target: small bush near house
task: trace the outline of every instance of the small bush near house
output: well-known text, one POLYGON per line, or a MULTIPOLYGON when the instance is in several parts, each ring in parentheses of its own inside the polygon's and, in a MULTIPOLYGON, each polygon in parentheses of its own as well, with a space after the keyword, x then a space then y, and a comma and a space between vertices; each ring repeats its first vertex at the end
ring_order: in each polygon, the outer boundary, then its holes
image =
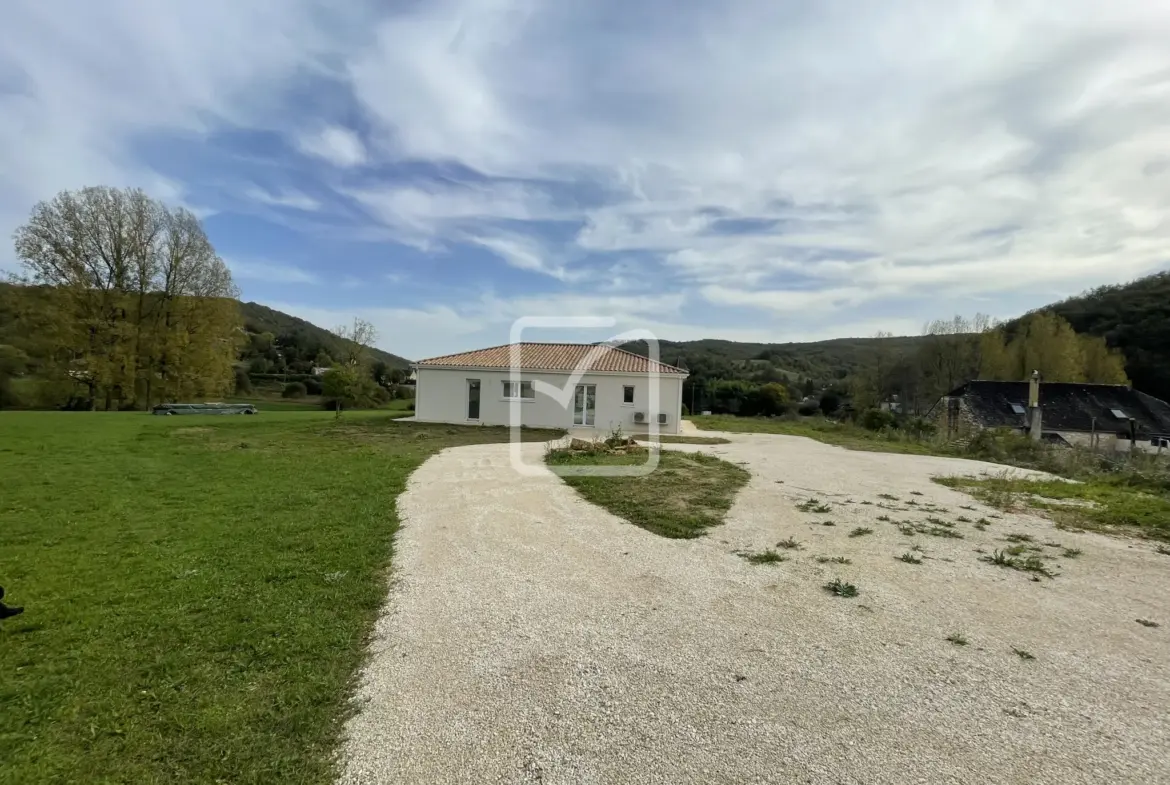
POLYGON ((283 398, 296 399, 305 397, 307 393, 305 384, 298 382, 293 382, 288 384, 283 388, 282 395, 283 398))
POLYGON ((323 391, 322 385, 319 379, 315 378, 308 378, 303 382, 308 395, 317 396, 321 395, 323 391))
POLYGON ((682 404, 681 410, 682 416, 690 416, 690 410, 686 404, 682 404))
POLYGON ((816 414, 820 413, 820 407, 815 403, 809 402, 799 406, 797 411, 799 415, 807 417, 816 415, 816 414))
POLYGON ((407 410, 412 412, 415 411, 415 404, 412 400, 407 406, 407 410))

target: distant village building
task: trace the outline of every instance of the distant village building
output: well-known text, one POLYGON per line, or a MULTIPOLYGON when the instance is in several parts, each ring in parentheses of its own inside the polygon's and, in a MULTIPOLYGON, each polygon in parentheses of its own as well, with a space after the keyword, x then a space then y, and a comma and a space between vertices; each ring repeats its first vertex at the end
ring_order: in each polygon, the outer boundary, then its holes
MULTIPOLYGON (((1170 437, 1170 404, 1124 385, 1044 382, 1039 385, 1039 399, 1041 418, 1041 437, 1045 442, 1106 450, 1129 451, 1132 445, 1144 450, 1157 451, 1159 442, 1170 437)), ((1010 428, 1026 434, 1029 429, 1029 381, 973 380, 959 387, 939 399, 926 416, 938 425, 940 433, 954 437, 989 428, 1010 428)))

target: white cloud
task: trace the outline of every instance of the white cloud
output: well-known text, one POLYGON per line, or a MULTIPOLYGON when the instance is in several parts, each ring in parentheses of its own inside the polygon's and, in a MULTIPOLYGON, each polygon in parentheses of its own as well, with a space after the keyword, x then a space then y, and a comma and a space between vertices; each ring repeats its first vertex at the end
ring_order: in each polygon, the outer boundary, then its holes
MULTIPOLYGON (((818 308, 850 284, 869 290, 850 302, 900 295, 926 298, 939 287, 970 295, 1040 284, 1073 292, 1083 285, 1147 272, 1163 262, 1170 235, 1164 179, 1147 173, 1164 156, 1170 130, 1170 6, 1142 2, 1042 4, 827 2, 796 11, 790 5, 741 0, 719 7, 673 6, 670 25, 653 13, 626 15, 619 35, 603 21, 617 6, 536 6, 526 1, 430 3, 380 25, 375 46, 352 57, 350 71, 357 97, 390 130, 391 150, 405 157, 459 162, 496 176, 599 183, 621 197, 571 212, 587 223, 576 239, 577 249, 597 253, 644 251, 657 255, 681 281, 699 285, 766 287, 759 300, 818 308), (770 277, 793 272, 808 280, 790 297, 766 285, 770 277), (754 219, 761 230, 752 234, 719 231, 721 219, 754 219), (828 248, 854 252, 811 262, 808 252, 828 248)), ((528 221, 541 212, 541 193, 529 191, 478 215, 528 221)), ((447 193, 431 214, 464 215, 457 193, 447 193)), ((524 257, 510 248, 506 258, 522 265, 524 257)), ((484 187, 467 189, 474 201, 484 187)))
MULTIPOLYGON (((488 298, 461 302, 455 289, 408 313, 445 327, 435 335, 484 337, 521 311, 606 308, 610 295, 627 321, 783 338, 883 324, 882 313, 919 324, 943 306, 973 310, 989 301, 1027 308, 1092 285, 1140 275, 1168 262, 1170 216, 1170 5, 1142 0, 938 4, 873 0, 800 4, 737 0, 721 3, 537 3, 532 0, 439 0, 388 9, 372 1, 333 8, 322 0, 209 0, 199 4, 61 1, 51 9, 32 2, 8 3, 0 13, 0 234, 8 234, 39 198, 87 184, 138 185, 174 202, 198 199, 207 211, 223 207, 197 193, 198 178, 160 174, 137 145, 158 135, 258 129, 285 133, 303 154, 329 162, 331 169, 294 161, 284 189, 245 191, 254 202, 319 215, 264 215, 294 232, 327 213, 337 238, 397 242, 454 255, 470 245, 534 275, 488 298), (320 76, 335 79, 329 94, 304 95, 305 85, 320 76), (365 212, 350 228, 351 200, 365 212), (525 294, 541 284, 552 294, 525 294)), ((316 281, 318 272, 250 261, 255 280, 316 281)), ((443 265, 418 265, 411 277, 445 284, 443 265)))
POLYGON ((321 208, 321 202, 295 189, 289 189, 278 192, 272 192, 254 185, 244 191, 246 197, 261 204, 310 212, 321 208))
POLYGON ((234 278, 238 279, 278 284, 317 284, 320 280, 317 275, 298 267, 270 261, 253 259, 226 258, 225 260, 234 278))
POLYGON ((325 160, 339 167, 350 168, 364 164, 367 160, 367 152, 361 138, 352 130, 339 126, 329 125, 317 131, 303 134, 297 139, 298 147, 302 152, 325 160))

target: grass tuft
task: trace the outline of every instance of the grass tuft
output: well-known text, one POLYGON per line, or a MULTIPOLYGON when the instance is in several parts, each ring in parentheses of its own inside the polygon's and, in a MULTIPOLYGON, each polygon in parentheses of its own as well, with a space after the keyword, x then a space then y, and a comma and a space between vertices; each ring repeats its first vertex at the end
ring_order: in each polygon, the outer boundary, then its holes
POLYGON ((777 547, 792 550, 798 550, 802 548, 801 544, 792 537, 790 537, 777 543, 777 547))
POLYGON ((1012 647, 1012 651, 1022 660, 1028 661, 1030 660, 1034 660, 1035 656, 1029 652, 1023 649, 1016 647, 1012 647))
POLYGON ((1082 555, 1082 550, 1074 548, 1065 548, 1062 552, 1062 556, 1066 558, 1076 558, 1082 555))
POLYGON ((842 556, 822 556, 816 556, 816 561, 820 563, 827 563, 850 564, 852 563, 850 559, 842 556))
POLYGON ((836 596, 850 598, 858 596, 859 590, 854 584, 845 582, 838 578, 824 584, 823 588, 836 596))
POLYGON ((944 639, 955 645, 962 646, 968 645, 969 641, 962 633, 953 633, 944 639))
POLYGON ((859 526, 855 528, 849 533, 848 537, 858 537, 868 535, 873 533, 873 529, 866 527, 859 526))
POLYGON ((1160 624, 1151 620, 1143 618, 1139 618, 1135 620, 1143 626, 1151 628, 1155 628, 1160 626, 1160 624))
POLYGON ((739 555, 753 565, 772 564, 779 563, 787 560, 788 557, 772 549, 767 549, 763 551, 751 553, 740 553, 739 555))
POLYGON ((1051 571, 1040 557, 1032 555, 1020 559, 1024 546, 1016 546, 1005 550, 996 550, 992 556, 981 556, 981 560, 997 566, 1032 573, 1037 576, 1042 575, 1049 578, 1055 578, 1058 574, 1051 571))
POLYGON ((797 505, 797 509, 803 512, 814 513, 826 513, 831 511, 831 506, 815 498, 811 498, 797 505))
POLYGON ((902 554, 898 559, 903 562, 911 564, 919 565, 923 563, 923 559, 911 552, 907 552, 902 554))

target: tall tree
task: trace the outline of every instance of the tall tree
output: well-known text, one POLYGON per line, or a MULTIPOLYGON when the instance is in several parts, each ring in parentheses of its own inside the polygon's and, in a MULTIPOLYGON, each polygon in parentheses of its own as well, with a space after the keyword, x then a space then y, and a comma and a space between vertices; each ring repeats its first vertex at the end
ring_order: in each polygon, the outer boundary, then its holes
POLYGON ((1076 334, 1068 322, 1051 311, 1031 314, 1018 326, 1014 335, 1010 336, 1001 328, 984 335, 980 374, 982 378, 1002 380, 1024 380, 1035 370, 1039 370, 1045 380, 1056 382, 1077 382, 1129 384, 1125 372, 1125 358, 1120 351, 1108 349, 1104 338, 1076 334))
POLYGON ((333 399, 336 416, 340 418, 343 407, 355 407, 372 403, 378 390, 370 366, 370 350, 377 337, 377 332, 372 323, 356 317, 351 325, 335 328, 334 333, 340 340, 340 353, 333 368, 324 374, 322 381, 324 395, 333 399))
POLYGON ((15 232, 16 252, 26 271, 24 282, 48 287, 60 318, 52 339, 56 374, 86 386, 89 400, 107 409, 193 395, 218 395, 231 389, 232 366, 242 334, 231 276, 222 260, 217 256, 196 217, 185 209, 173 210, 136 189, 91 188, 63 192, 33 208, 29 222, 15 232))

